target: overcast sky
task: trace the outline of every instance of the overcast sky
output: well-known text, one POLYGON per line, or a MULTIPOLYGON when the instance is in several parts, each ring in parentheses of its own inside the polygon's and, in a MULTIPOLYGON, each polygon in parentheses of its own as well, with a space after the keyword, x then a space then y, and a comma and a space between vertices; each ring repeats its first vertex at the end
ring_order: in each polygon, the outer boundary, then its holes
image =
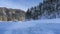
POLYGON ((43 1, 44 0, 0 0, 0 7, 4 7, 17 9, 21 9, 26 11, 27 9, 33 6, 35 6, 39 4, 39 3, 43 1))

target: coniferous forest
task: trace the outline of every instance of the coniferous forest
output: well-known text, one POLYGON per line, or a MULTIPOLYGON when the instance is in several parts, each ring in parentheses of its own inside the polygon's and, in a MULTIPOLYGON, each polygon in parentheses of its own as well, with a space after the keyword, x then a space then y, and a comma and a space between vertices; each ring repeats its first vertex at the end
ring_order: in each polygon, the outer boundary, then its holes
POLYGON ((29 8, 26 13, 26 19, 30 20, 31 19, 35 20, 40 19, 49 19, 60 18, 60 0, 43 0, 43 3, 38 3, 40 4, 34 7, 29 8))

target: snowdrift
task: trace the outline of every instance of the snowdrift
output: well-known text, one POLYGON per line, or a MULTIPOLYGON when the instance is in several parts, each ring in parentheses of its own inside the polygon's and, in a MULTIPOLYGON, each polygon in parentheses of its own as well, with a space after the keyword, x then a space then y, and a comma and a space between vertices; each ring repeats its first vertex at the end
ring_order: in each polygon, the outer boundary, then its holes
POLYGON ((56 19, 51 19, 39 20, 35 20, 20 22, 22 21, 15 21, 17 22, 12 21, 4 22, 6 21, 1 22, 3 21, 0 21, 0 34, 60 34, 60 18, 56 19))

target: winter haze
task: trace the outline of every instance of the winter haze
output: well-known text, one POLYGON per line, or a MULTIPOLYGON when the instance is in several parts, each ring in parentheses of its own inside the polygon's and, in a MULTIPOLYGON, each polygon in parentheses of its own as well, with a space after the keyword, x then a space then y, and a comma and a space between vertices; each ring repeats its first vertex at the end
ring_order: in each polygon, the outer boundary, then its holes
POLYGON ((1 21, 0 22, 0 34, 60 34, 60 0, 43 0, 45 1, 41 0, 0 0, 0 20, 3 20, 1 21), (2 7, 4 8, 1 8, 2 7), (5 8, 6 7, 8 8, 5 8), (11 8, 13 9, 10 9, 11 8), (28 8, 29 8, 29 9, 28 10, 28 8), (23 10, 20 10, 21 9, 23 10), (25 13, 25 11, 26 11, 26 12, 25 13), (5 20, 5 21, 4 22, 4 20, 5 20))
POLYGON ((44 0, 0 0, 0 7, 4 7, 17 9, 21 9, 26 11, 27 9, 33 6, 35 6, 39 4, 39 3, 43 1, 44 0))

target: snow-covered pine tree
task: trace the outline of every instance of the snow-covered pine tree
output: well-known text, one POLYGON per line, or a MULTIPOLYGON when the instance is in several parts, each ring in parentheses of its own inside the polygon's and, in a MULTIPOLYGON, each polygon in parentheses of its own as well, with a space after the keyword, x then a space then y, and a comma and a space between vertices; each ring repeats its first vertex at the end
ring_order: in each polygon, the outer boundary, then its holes
MULTIPOLYGON (((60 0, 43 0, 43 3, 41 3, 38 5, 34 7, 29 9, 31 15, 30 15, 32 19, 34 19, 35 20, 40 18, 41 19, 51 19, 56 18, 60 18, 60 0)), ((27 17, 29 17, 28 15, 27 17)), ((27 12, 28 12, 28 11, 27 10, 27 12)))

